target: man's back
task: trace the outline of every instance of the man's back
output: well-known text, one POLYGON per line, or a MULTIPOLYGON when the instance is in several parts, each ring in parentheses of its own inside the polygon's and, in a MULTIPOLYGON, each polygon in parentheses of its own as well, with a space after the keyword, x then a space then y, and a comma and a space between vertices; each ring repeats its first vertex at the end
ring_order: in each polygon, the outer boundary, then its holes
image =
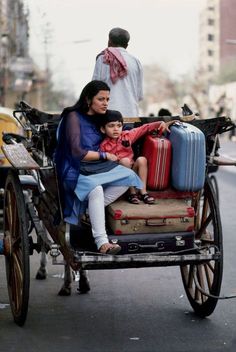
MULTIPOLYGON (((109 86, 111 90, 110 93, 109 109, 116 110, 120 111, 124 117, 137 117, 139 114, 138 109, 138 105, 139 101, 143 99, 143 72, 141 64, 137 58, 127 52, 126 48, 121 46, 113 45, 111 40, 109 40, 109 45, 119 51, 123 58, 126 64, 127 68, 127 74, 123 77, 117 79, 115 83, 112 82, 110 75, 110 66, 108 63, 104 63, 104 54, 100 54, 97 59, 93 75, 93 79, 105 81, 109 86)), ((114 29, 110 31, 109 35, 113 33, 114 29)), ((121 29, 117 30, 125 31, 121 29)), ((118 36, 117 40, 120 38, 118 36)), ((127 43, 128 46, 128 40, 127 43)))

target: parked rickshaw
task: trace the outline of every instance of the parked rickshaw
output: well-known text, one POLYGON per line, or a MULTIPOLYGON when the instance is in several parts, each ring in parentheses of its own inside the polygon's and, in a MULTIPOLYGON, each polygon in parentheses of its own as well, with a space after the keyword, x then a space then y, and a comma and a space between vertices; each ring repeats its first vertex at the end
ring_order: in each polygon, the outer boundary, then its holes
MULTIPOLYGON (((76 271, 80 269, 108 269, 179 266, 184 287, 189 301, 195 313, 201 317, 209 316, 214 310, 216 306, 221 287, 223 264, 222 230, 219 209, 213 187, 208 174, 208 169, 213 165, 223 165, 236 163, 221 158, 215 154, 217 135, 232 130, 234 126, 229 117, 222 117, 210 119, 196 119, 189 122, 203 131, 206 143, 205 180, 203 188, 198 191, 188 193, 188 202, 194 210, 194 224, 191 230, 193 237, 192 245, 188 248, 182 247, 185 240, 174 228, 169 232, 170 240, 177 244, 177 250, 169 251, 158 240, 154 246, 142 245, 137 238, 133 241, 128 254, 104 255, 96 252, 90 235, 91 231, 88 223, 78 229, 81 233, 81 241, 76 244, 72 243, 71 238, 72 232, 63 220, 55 166, 53 162, 53 152, 56 141, 56 130, 60 117, 45 113, 29 106, 24 102, 20 102, 20 109, 14 112, 15 117, 20 123, 19 116, 23 115, 24 119, 22 126, 25 131, 26 137, 11 133, 5 134, 3 138, 5 144, 2 149, 12 166, 6 180, 4 202, 4 234, 3 249, 6 261, 6 272, 9 297, 12 312, 15 322, 21 326, 25 323, 28 307, 30 278, 29 257, 35 250, 39 252, 43 249, 50 253, 53 259, 53 263, 58 263, 59 253, 63 255, 64 260, 76 271), (28 231, 31 224, 35 229, 37 240, 35 241, 28 231)), ((136 126, 158 118, 140 118, 127 121, 129 125, 136 126)), ((109 239, 119 242, 119 237, 109 232, 109 239)))

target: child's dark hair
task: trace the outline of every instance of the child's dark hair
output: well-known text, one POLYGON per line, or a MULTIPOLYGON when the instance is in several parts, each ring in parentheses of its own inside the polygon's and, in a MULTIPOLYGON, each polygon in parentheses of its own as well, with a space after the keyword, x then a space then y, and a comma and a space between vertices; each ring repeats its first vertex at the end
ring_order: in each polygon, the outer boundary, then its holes
POLYGON ((123 126, 123 119, 122 115, 119 111, 113 110, 107 110, 105 114, 101 117, 100 125, 101 127, 105 127, 106 124, 112 122, 114 122, 118 121, 122 123, 123 126))

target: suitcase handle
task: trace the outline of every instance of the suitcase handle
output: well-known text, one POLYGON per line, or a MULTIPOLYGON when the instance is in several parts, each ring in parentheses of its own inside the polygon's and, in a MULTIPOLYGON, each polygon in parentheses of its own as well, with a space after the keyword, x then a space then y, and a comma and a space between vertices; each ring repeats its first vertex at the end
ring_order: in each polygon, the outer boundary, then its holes
POLYGON ((149 227, 156 226, 166 226, 166 220, 165 218, 163 219, 157 219, 159 220, 151 219, 147 219, 146 222, 146 226, 151 226, 149 227))
POLYGON ((162 134, 158 131, 156 130, 154 130, 149 133, 153 138, 161 138, 162 137, 163 139, 163 134, 162 134))
POLYGON ((153 249, 164 250, 165 248, 165 242, 163 241, 157 241, 156 243, 150 244, 131 243, 128 244, 128 251, 131 252, 136 252, 140 249, 153 249))
POLYGON ((165 247, 165 242, 163 241, 157 241, 156 243, 148 245, 149 244, 143 244, 145 245, 139 244, 139 248, 142 249, 154 249, 159 248, 157 249, 163 250, 165 247))

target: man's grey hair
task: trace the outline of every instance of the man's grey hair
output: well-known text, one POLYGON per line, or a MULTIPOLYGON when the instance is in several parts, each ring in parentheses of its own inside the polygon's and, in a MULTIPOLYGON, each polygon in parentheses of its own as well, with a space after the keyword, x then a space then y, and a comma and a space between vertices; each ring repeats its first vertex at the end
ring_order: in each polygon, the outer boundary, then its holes
POLYGON ((130 39, 130 35, 128 31, 124 29, 118 27, 110 30, 109 35, 109 39, 113 46, 120 46, 126 48, 130 39))

